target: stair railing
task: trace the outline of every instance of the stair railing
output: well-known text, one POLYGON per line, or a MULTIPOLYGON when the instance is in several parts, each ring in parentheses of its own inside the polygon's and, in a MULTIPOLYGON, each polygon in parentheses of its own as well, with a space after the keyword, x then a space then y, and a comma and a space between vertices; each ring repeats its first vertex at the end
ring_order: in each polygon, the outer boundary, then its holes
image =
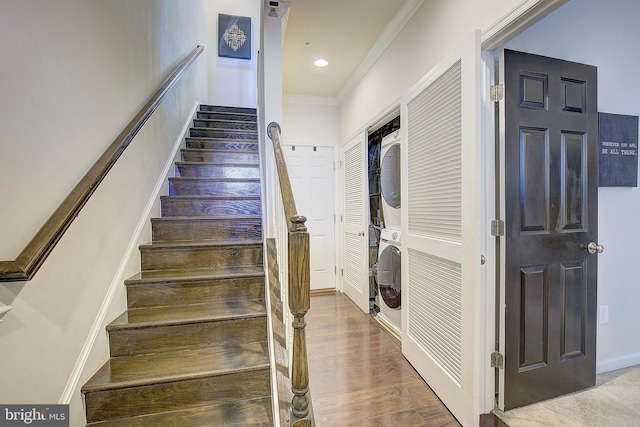
POLYGON ((204 46, 199 45, 186 57, 164 81, 153 95, 109 146, 101 156, 59 206, 14 261, 0 261, 0 282, 21 281, 31 280, 76 217, 119 158, 171 89, 183 75, 186 70, 204 50, 204 46))
POLYGON ((285 215, 288 220, 288 253, 286 262, 288 266, 288 299, 290 312, 293 317, 293 348, 291 364, 291 391, 293 395, 291 403, 292 425, 297 426, 311 425, 308 364, 305 328, 306 327, 305 316, 310 307, 310 257, 309 234, 305 225, 306 217, 298 215, 281 143, 281 128, 277 123, 273 122, 267 126, 267 134, 272 140, 276 166, 278 175, 283 206, 285 215))

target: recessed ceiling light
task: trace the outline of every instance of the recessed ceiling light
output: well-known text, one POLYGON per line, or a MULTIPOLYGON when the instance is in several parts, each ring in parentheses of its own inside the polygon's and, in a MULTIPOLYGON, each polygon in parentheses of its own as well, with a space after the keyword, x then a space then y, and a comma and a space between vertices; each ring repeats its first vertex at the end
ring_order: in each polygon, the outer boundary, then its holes
POLYGON ((314 64, 315 66, 320 67, 325 67, 328 65, 328 61, 327 61, 324 59, 319 59, 314 62, 314 64))

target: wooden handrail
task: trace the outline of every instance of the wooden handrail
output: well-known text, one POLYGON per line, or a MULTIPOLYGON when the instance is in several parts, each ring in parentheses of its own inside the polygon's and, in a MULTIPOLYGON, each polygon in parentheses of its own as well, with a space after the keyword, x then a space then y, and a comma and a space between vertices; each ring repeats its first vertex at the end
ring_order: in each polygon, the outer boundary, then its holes
POLYGON ((0 282, 9 281, 20 281, 31 280, 76 217, 127 147, 162 101, 169 91, 183 75, 185 71, 204 50, 204 46, 197 46, 175 69, 170 76, 166 78, 159 88, 117 137, 54 212, 14 261, 0 261, 0 282))
POLYGON ((297 216, 297 211, 285 159, 283 150, 281 144, 281 128, 277 123, 271 122, 267 128, 267 134, 272 139, 275 159, 282 197, 284 207, 285 215, 291 226, 291 219, 295 216, 297 216))
POLYGON ((306 325, 305 316, 310 307, 310 257, 309 234, 305 225, 307 219, 297 213, 296 207, 280 139, 280 127, 277 123, 271 122, 266 131, 272 140, 285 213, 290 225, 288 231, 288 296, 290 312, 293 316, 293 345, 291 387, 293 397, 291 402, 294 425, 298 425, 296 421, 308 419, 310 412, 309 381, 307 350, 305 329, 306 325))

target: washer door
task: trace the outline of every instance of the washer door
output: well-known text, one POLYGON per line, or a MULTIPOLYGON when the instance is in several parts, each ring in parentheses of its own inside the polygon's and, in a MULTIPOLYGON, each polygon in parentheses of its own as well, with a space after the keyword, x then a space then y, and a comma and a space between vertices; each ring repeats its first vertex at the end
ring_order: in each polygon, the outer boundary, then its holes
POLYGON ((400 208, 400 194, 401 190, 400 165, 400 144, 392 144, 385 153, 381 162, 380 179, 382 197, 388 205, 396 209, 400 208))
POLYGON ((379 256, 377 271, 377 275, 379 292, 385 304, 390 308, 396 309, 400 308, 401 302, 401 251, 396 245, 389 245, 384 248, 379 256))

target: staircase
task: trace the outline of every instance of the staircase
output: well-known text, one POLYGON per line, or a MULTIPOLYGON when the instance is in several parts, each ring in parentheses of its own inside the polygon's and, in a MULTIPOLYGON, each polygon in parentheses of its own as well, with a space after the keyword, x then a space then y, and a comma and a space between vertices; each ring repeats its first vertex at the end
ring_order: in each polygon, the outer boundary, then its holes
POLYGON ((128 310, 107 326, 111 358, 83 387, 88 426, 273 426, 266 312, 256 114, 255 110, 202 105, 198 111, 182 154, 182 161, 176 163, 176 177, 169 178, 169 195, 161 198, 162 218, 152 219, 152 243, 141 245, 141 273, 126 281, 128 310))

